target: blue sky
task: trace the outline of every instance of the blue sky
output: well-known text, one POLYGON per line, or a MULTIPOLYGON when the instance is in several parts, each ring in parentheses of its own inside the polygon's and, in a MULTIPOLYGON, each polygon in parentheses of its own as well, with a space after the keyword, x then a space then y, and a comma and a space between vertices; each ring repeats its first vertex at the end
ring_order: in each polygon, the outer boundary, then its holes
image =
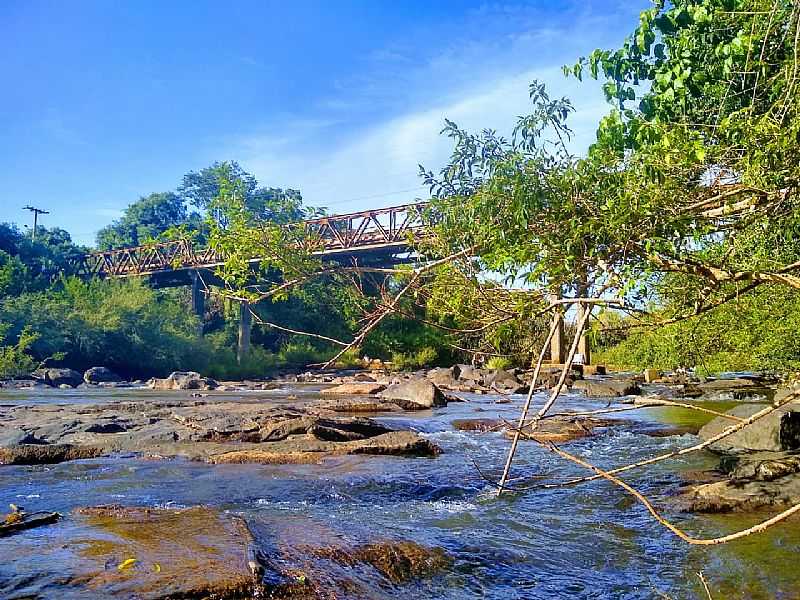
POLYGON ((573 120, 575 151, 583 151, 592 140, 598 119, 608 110, 597 84, 564 79, 559 68, 598 47, 616 47, 633 27, 646 1, 525 2, 403 1, 380 0, 309 2, 98 1, 54 2, 4 0, 0 5, 0 178, 0 221, 29 222, 22 205, 33 204, 50 210, 43 224, 65 227, 79 243, 92 243, 96 231, 142 194, 175 189, 185 171, 200 169, 216 160, 237 160, 267 186, 300 188, 308 203, 341 212, 403 203, 425 195, 416 172, 418 162, 435 169, 445 162, 451 146, 438 133, 446 116, 472 129, 488 127, 508 133, 516 117, 526 111, 528 85, 533 78, 547 82, 552 94, 571 96, 578 110, 573 120))

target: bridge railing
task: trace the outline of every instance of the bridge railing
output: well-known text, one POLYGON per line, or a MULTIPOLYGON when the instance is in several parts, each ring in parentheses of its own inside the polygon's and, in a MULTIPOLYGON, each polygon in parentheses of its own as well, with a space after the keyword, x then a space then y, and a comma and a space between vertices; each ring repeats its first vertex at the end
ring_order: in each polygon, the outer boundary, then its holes
MULTIPOLYGON (((410 233, 418 234, 424 232, 425 226, 420 214, 426 204, 418 203, 380 209, 328 216, 304 221, 303 225, 320 243, 315 253, 323 255, 351 251, 355 254, 360 249, 403 247, 410 233)), ((74 268, 76 276, 85 277, 118 278, 197 268, 208 268, 221 264, 225 258, 209 248, 195 248, 190 240, 178 240, 93 253, 82 256, 74 268)))

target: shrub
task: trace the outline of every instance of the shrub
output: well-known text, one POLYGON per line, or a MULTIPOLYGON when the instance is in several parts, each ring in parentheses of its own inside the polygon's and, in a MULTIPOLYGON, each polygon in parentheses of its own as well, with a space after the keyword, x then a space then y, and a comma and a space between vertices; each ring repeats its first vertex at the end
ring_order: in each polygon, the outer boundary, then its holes
MULTIPOLYGON (((36 369, 37 363, 29 353, 31 345, 36 341, 38 335, 32 332, 28 327, 22 330, 16 343, 12 345, 0 346, 0 379, 8 379, 27 375, 36 369)), ((0 338, 3 337, 1 330, 0 332, 0 338)))
POLYGON ((397 352, 393 353, 391 361, 394 369, 399 370, 411 370, 433 365, 439 356, 436 349, 426 345, 415 353, 403 353, 397 352))
POLYGON ((487 361, 486 366, 488 369, 497 370, 501 370, 511 368, 513 365, 511 360, 506 357, 494 356, 487 361))

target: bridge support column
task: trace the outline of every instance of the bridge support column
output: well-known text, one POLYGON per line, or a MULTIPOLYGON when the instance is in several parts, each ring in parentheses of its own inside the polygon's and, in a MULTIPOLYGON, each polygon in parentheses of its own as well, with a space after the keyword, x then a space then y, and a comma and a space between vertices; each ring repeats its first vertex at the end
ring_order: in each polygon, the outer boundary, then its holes
POLYGON ((240 364, 250 351, 250 344, 252 324, 252 314, 250 311, 250 303, 243 300, 240 304, 240 315, 238 339, 237 359, 240 364))
POLYGON ((205 313, 205 295, 200 277, 198 271, 192 271, 191 274, 192 281, 191 296, 192 309, 194 313, 200 320, 199 330, 199 334, 203 335, 203 324, 205 313))
POLYGON ((550 362, 554 364, 563 364, 565 357, 564 330, 564 317, 563 312, 559 306, 553 311, 553 321, 556 325, 555 332, 550 342, 550 362))
MULTIPOLYGON (((587 335, 587 331, 589 323, 588 320, 579 341, 577 352, 583 356, 583 364, 587 365, 591 365, 591 350, 587 335)), ((579 284, 577 290, 577 297, 586 297, 589 293, 589 289, 588 278, 586 272, 582 270, 579 284)), ((585 304, 577 304, 577 319, 579 320, 584 316, 585 312, 591 310, 591 305, 585 304)))
MULTIPOLYGON (((586 329, 584 331, 581 335, 578 345, 577 352, 582 355, 584 365, 591 365, 591 351, 586 329)), ((577 318, 579 321, 583 316, 585 311, 590 310, 590 307, 584 304, 578 305, 577 318)))

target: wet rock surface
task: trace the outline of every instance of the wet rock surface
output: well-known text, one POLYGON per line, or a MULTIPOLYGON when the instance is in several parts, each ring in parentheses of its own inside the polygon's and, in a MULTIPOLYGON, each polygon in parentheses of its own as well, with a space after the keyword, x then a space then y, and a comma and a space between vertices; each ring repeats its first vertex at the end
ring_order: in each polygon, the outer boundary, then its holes
POLYGON ((453 561, 442 548, 435 547, 431 548, 409 541, 392 542, 387 541, 361 545, 351 549, 335 547, 312 549, 311 553, 321 558, 332 560, 347 566, 355 566, 359 563, 369 565, 390 581, 394 583, 404 583, 414 579, 424 578, 433 576, 452 565, 453 561))
POLYGON ((80 556, 80 569, 67 575, 69 585, 85 588, 87 596, 153 599, 182 598, 209 598, 226 599, 255 597, 262 587, 250 532, 243 520, 205 507, 198 507, 176 510, 114 506, 100 506, 75 510, 73 517, 85 526, 85 534, 66 542, 65 549, 80 556))
MULTIPOLYGON (((521 430, 521 440, 529 439, 545 443, 549 442, 562 443, 584 438, 594 435, 604 428, 625 423, 619 420, 594 418, 583 416, 572 417, 564 416, 557 416, 540 420, 535 428, 530 423, 521 430)), ((513 437, 516 424, 497 419, 459 419, 452 422, 453 429, 463 431, 488 432, 503 431, 506 437, 513 437)))
MULTIPOLYGON (((747 426, 743 429, 712 444, 709 449, 717 452, 738 451, 780 451, 800 449, 800 404, 790 402, 747 426)), ((732 425, 734 421, 718 416, 699 430, 699 435, 704 441, 713 438, 732 425)), ((753 404, 745 404, 731 409, 728 414, 743 418, 747 418, 763 409, 765 405, 753 404)))
MULTIPOLYGON (((602 419, 582 416, 576 417, 559 417, 541 419, 535 428, 531 425, 527 425, 521 429, 521 439, 529 439, 544 443, 562 443, 589 437, 596 433, 596 430, 621 423, 621 421, 610 419, 602 419)), ((509 430, 505 432, 506 437, 513 437, 514 431, 509 430)))
POLYGON ((370 419, 336 416, 318 409, 281 408, 257 402, 182 399, 171 402, 123 402, 115 403, 0 407, 0 464, 33 464, 52 463, 124 452, 133 452, 155 457, 179 457, 208 462, 316 462, 325 457, 344 454, 371 454, 421 456, 435 456, 440 449, 417 434, 409 431, 397 431, 370 419))
POLYGON ((800 454, 779 452, 755 452, 737 456, 724 457, 719 467, 727 477, 719 481, 714 481, 693 486, 683 494, 683 499, 686 509, 697 512, 718 512, 745 511, 766 508, 782 508, 800 502, 800 454))

